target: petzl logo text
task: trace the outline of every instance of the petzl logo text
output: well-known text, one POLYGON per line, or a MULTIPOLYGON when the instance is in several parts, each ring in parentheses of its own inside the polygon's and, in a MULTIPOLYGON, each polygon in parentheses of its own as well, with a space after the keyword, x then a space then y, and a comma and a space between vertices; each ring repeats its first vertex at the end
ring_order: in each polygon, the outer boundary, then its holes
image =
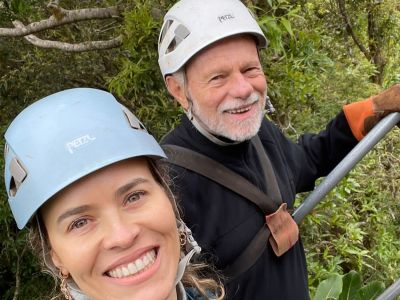
POLYGON ((220 23, 221 21, 221 23, 235 18, 234 17, 232 14, 227 14, 225 15, 219 16, 218 19, 220 23))
POLYGON ((96 137, 92 136, 89 135, 89 134, 85 134, 87 135, 82 136, 71 141, 66 143, 66 146, 69 152, 72 154, 80 147, 87 144, 96 139, 96 137))

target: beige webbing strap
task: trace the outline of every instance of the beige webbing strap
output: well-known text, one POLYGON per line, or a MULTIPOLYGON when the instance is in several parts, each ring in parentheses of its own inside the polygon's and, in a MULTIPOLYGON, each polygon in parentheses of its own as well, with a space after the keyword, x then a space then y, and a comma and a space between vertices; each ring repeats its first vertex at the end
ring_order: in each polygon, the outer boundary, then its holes
POLYGON ((283 203, 277 182, 275 174, 273 170, 272 165, 263 147, 259 136, 255 136, 252 141, 256 148, 258 156, 261 161, 262 166, 266 183, 267 192, 270 197, 276 201, 280 201, 281 205, 274 213, 266 215, 266 223, 271 233, 269 239, 274 253, 279 257, 285 253, 298 241, 299 233, 298 226, 290 214, 287 209, 287 203, 283 203))
POLYGON ((161 145, 168 157, 167 162, 183 167, 204 176, 242 196, 257 205, 262 210, 264 214, 269 214, 275 212, 281 204, 269 199, 269 196, 262 192, 254 185, 245 178, 216 161, 204 155, 186 148, 174 145, 161 145))
MULTIPOLYGON (((260 145, 255 145, 261 161, 265 179, 267 183, 267 189, 273 196, 273 198, 266 194, 246 179, 218 162, 204 155, 186 148, 174 145, 161 145, 168 156, 168 162, 188 169, 206 177, 237 193, 255 204, 262 210, 263 214, 272 214, 277 210, 282 203, 276 178, 269 159, 262 157, 267 155, 257 148, 260 145)), ((238 257, 229 265, 223 270, 228 282, 251 268, 265 250, 270 236, 270 229, 266 226, 262 226, 251 241, 238 257)))
POLYGON ((255 147, 257 152, 257 155, 260 160, 262 169, 264 174, 265 185, 267 190, 267 194, 275 203, 279 203, 279 206, 283 202, 277 181, 276 176, 269 158, 265 151, 265 150, 258 135, 257 135, 251 139, 251 141, 255 147))

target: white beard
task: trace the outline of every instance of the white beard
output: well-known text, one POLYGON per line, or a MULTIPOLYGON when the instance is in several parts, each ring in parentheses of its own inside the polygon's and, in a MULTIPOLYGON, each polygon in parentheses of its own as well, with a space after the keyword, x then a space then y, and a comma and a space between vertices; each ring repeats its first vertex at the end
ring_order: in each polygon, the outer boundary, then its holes
POLYGON ((197 101, 191 96, 189 111, 205 130, 214 135, 223 137, 236 142, 241 142, 250 139, 257 134, 260 128, 263 117, 264 119, 265 95, 261 95, 254 91, 247 99, 233 99, 225 101, 218 107, 217 113, 212 116, 210 116, 203 114, 197 105, 197 101), (244 120, 227 120, 223 117, 227 110, 233 110, 243 106, 255 103, 258 111, 248 118, 244 120))

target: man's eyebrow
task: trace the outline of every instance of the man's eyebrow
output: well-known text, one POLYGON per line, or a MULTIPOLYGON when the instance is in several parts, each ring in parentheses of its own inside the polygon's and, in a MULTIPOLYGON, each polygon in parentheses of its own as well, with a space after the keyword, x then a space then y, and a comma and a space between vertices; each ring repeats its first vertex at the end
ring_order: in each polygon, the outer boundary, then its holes
POLYGON ((118 188, 115 194, 117 198, 121 196, 136 186, 140 184, 150 182, 148 179, 142 178, 137 178, 125 184, 118 188))
POLYGON ((89 205, 84 205, 76 207, 68 210, 61 215, 57 218, 57 223, 59 224, 65 219, 71 216, 72 216, 83 213, 83 212, 87 211, 92 207, 89 205))

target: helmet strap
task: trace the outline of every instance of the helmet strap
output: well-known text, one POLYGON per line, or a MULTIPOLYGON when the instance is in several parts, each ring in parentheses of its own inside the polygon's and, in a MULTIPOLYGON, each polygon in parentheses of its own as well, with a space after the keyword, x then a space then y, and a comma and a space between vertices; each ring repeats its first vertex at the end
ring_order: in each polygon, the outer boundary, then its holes
MULTIPOLYGON (((230 142, 226 142, 220 139, 205 129, 193 114, 191 112, 192 118, 193 119, 189 119, 196 129, 204 136, 212 142, 218 145, 223 146, 228 146, 238 144, 241 142, 234 141, 230 142)), ((191 111, 191 106, 190 109, 191 111)))
POLYGON ((199 254, 202 250, 194 239, 191 231, 181 219, 177 219, 177 223, 180 236, 180 240, 182 249, 181 254, 181 258, 178 265, 178 269, 175 281, 176 286, 181 280, 184 274, 185 270, 191 259, 195 254, 199 254))
POLYGON ((241 142, 233 141, 227 142, 222 140, 210 132, 203 126, 201 122, 196 116, 193 112, 193 101, 190 96, 186 82, 186 74, 185 72, 184 77, 185 79, 183 83, 183 87, 185 91, 185 94, 189 104, 188 110, 184 109, 186 115, 196 129, 204 136, 209 140, 214 143, 221 146, 228 146, 238 144, 241 142))

